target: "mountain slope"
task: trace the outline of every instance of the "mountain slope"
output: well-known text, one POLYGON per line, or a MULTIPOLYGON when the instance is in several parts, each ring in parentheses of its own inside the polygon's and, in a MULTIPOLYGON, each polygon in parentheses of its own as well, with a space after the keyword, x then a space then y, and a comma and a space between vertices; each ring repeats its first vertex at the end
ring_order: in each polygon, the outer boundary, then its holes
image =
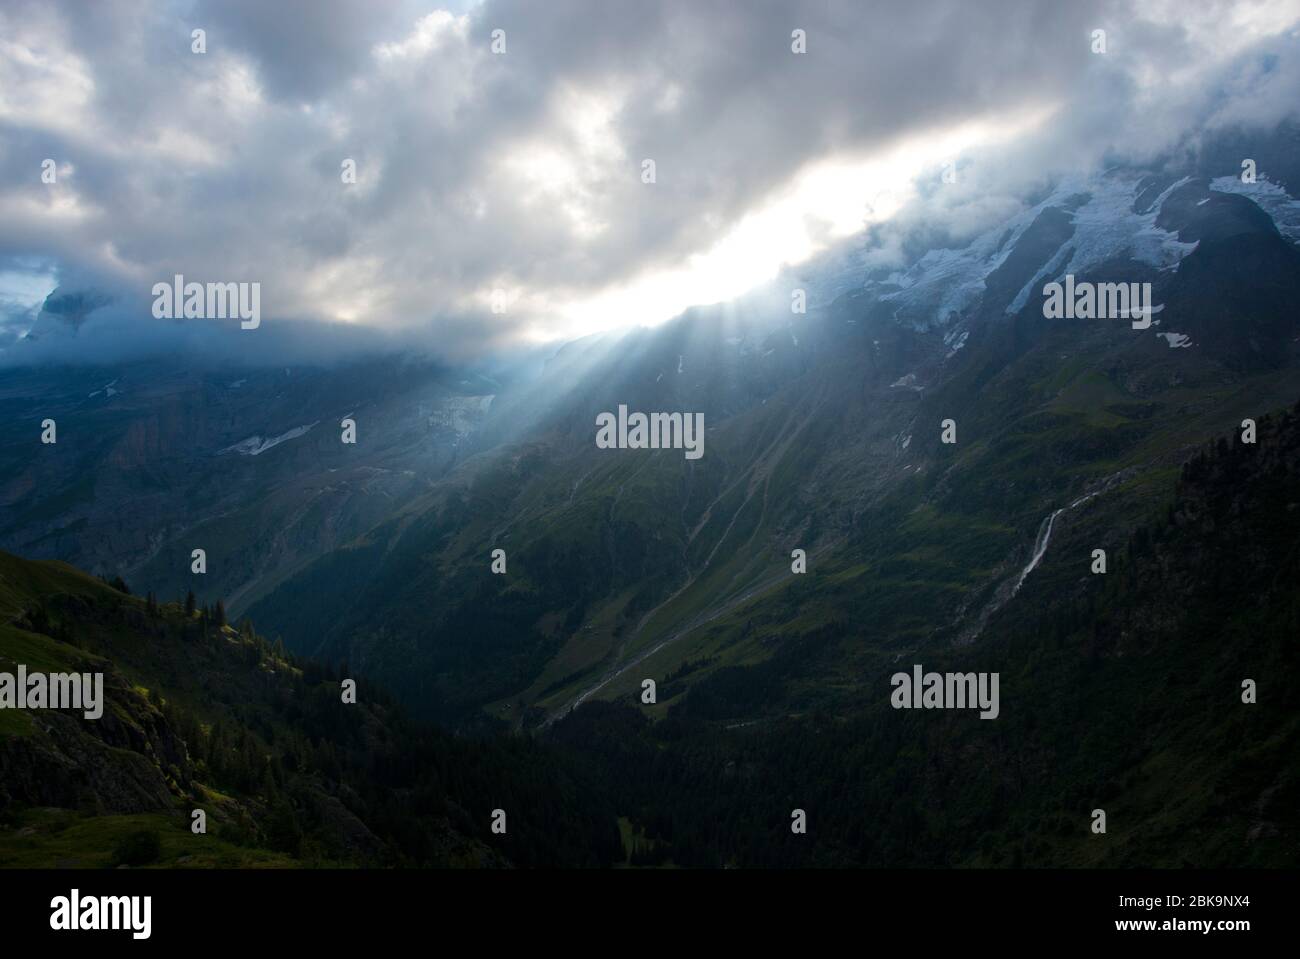
POLYGON ((186 369, 168 361, 139 362, 109 369, 66 367, 6 370, 0 377, 0 546, 25 556, 62 559, 93 572, 148 580, 161 595, 179 597, 192 587, 210 602, 221 596, 236 613, 302 565, 378 523, 457 461, 464 437, 483 416, 497 387, 473 373, 455 374, 435 364, 388 358, 379 363, 364 359, 336 368, 220 368, 198 362, 186 369), (209 558, 203 580, 191 574, 192 550, 204 548, 209 558), (342 443, 344 416, 356 422, 358 444, 342 443), (57 423, 57 443, 40 443, 42 421, 57 423))
POLYGON ((1246 139, 1265 178, 1241 184, 1238 153, 1212 138, 1187 157, 1066 178, 1039 189, 1016 214, 970 238, 921 229, 902 244, 901 261, 881 267, 870 234, 734 303, 694 309, 664 326, 566 343, 538 370, 488 376, 390 357, 293 370, 24 370, 1 374, 0 546, 149 584, 170 599, 192 588, 208 603, 218 596, 289 647, 380 681, 414 710, 458 726, 538 727, 589 698, 627 696, 647 676, 691 668, 686 686, 721 668, 766 660, 785 640, 836 622, 871 622, 870 632, 842 637, 842 665, 808 682, 852 698, 858 660, 876 651, 972 639, 1015 588, 1048 518, 1081 499, 1106 505, 1122 533, 1186 451, 1243 419, 1293 401, 1300 385, 1296 227, 1291 129, 1246 139), (706 425, 704 458, 686 461, 681 451, 597 450, 594 417, 619 407, 702 413, 706 425), (1042 285, 1071 271, 1080 282, 1151 283, 1158 310, 1146 331, 1119 320, 1048 320, 1042 313, 1042 285), (60 444, 38 446, 36 426, 46 414, 59 419, 60 444), (358 420, 358 444, 341 444, 338 423, 349 412, 358 420), (790 286, 808 288, 810 312, 791 314, 790 286), (792 550, 807 551, 809 573, 791 576, 792 550), (207 573, 191 573, 192 549, 207 550, 207 573), (492 550, 508 553, 508 573, 491 574, 492 550), (941 423, 952 419, 958 442, 941 443, 941 423))
POLYGON ((135 598, 62 564, 29 562, 0 553, 0 668, 12 673, 20 662, 31 671, 103 671, 106 701, 102 718, 90 721, 74 711, 0 710, 0 865, 109 865, 118 843, 141 831, 158 835, 161 864, 236 865, 320 863, 384 865, 604 864, 616 859, 621 848, 614 819, 544 749, 523 740, 460 741, 413 723, 383 694, 362 682, 356 704, 343 704, 338 674, 271 649, 247 624, 237 631, 208 613, 135 598), (197 807, 208 812, 209 836, 191 835, 189 813, 197 807), (489 828, 492 808, 507 809, 508 834, 494 836, 489 828))
POLYGON ((580 701, 628 695, 646 678, 707 660, 690 678, 768 658, 783 641, 833 622, 871 622, 872 634, 843 636, 841 665, 808 682, 852 697, 856 662, 880 647, 909 648, 972 633, 1015 585, 1046 516, 1082 497, 1101 493, 1125 517, 1192 446, 1247 418, 1295 400, 1300 327, 1290 305, 1300 293, 1300 257, 1293 239, 1247 194, 1216 189, 1212 178, 1118 171, 1061 185, 1015 222, 956 249, 927 252, 899 276, 872 279, 803 316, 776 313, 766 301, 696 311, 662 328, 569 345, 553 358, 540 383, 502 392, 468 455, 438 482, 342 549, 306 566, 251 608, 259 623, 297 650, 350 661, 444 721, 473 724, 488 718, 522 728, 553 720, 580 701), (633 410, 699 410, 706 423, 706 455, 689 462, 677 451, 597 451, 593 442, 595 416, 621 404, 633 410), (1075 268, 1080 282, 1150 282, 1160 311, 1145 331, 1123 320, 1049 320, 1043 316, 1041 285, 1075 268), (796 547, 811 556, 808 575, 792 578, 789 558, 796 547), (510 556, 507 575, 490 574, 490 552, 499 547, 510 556), (957 443, 941 443, 941 423, 957 424, 957 443))
POLYGON ((548 732, 611 782, 648 861, 689 865, 798 866, 1289 866, 1300 853, 1300 667, 1294 641, 1300 618, 1300 410, 1299 406, 1260 420, 1257 445, 1223 440, 1196 452, 1132 535, 1115 540, 1106 509, 1082 509, 1014 598, 992 616, 977 645, 879 655, 859 665, 863 694, 847 705, 814 679, 839 658, 851 620, 786 640, 769 660, 721 669, 681 692, 679 676, 660 676, 661 696, 676 697, 663 720, 652 722, 626 702, 585 704, 548 732), (1000 673, 1000 714, 986 722, 967 710, 894 710, 889 675, 915 663, 930 671, 992 671, 1000 673), (1094 546, 1105 543, 1111 564, 1106 575, 1090 573, 1094 546), (790 810, 807 813, 808 835, 790 832, 790 810), (1096 808, 1108 815, 1105 834, 1091 832, 1096 808), (1258 701, 1243 702, 1243 681, 1257 683, 1258 701))

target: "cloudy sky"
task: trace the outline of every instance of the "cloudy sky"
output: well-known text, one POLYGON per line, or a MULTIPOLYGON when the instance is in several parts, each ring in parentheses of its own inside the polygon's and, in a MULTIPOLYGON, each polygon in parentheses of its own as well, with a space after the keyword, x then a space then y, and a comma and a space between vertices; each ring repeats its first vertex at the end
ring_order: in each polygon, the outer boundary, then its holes
POLYGON ((148 329, 151 286, 181 272, 188 280, 261 282, 263 325, 348 324, 357 336, 402 336, 453 357, 670 318, 688 305, 728 299, 874 223, 934 200, 923 187, 950 161, 963 170, 941 213, 958 233, 1007 215, 1050 175, 1117 157, 1153 158, 1207 125, 1274 121, 1296 103, 1299 0, 1200 0, 1196 3, 951 0, 772 2, 765 0, 447 0, 440 2, 222 0, 164 3, 5 0, 0 9, 0 324, 11 338, 30 324, 50 289, 101 291, 113 299, 83 330, 148 329), (42 160, 55 160, 57 182, 42 183, 42 160), (192 51, 195 29, 205 31, 206 53, 192 51), (805 32, 806 53, 792 51, 794 30, 805 32), (1106 30, 1106 53, 1093 52, 1097 29, 1106 30), (343 182, 345 161, 355 163, 356 183, 343 182), (654 161, 654 183, 644 182, 645 160, 654 161))

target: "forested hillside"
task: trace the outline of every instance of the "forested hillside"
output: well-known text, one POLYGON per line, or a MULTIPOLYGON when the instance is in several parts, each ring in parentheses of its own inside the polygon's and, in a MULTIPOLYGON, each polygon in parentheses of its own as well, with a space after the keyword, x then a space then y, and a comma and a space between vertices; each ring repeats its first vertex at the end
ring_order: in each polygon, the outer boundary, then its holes
POLYGON ((20 662, 31 672, 104 672, 106 704, 101 719, 86 719, 77 711, 0 710, 0 865, 288 865, 527 866, 560 862, 593 866, 614 861, 620 849, 615 817, 586 789, 579 787, 543 746, 524 738, 480 740, 459 739, 411 721, 389 697, 362 681, 355 704, 344 704, 340 680, 350 674, 345 664, 323 667, 271 647, 249 624, 227 625, 220 610, 137 597, 58 563, 30 562, 0 553, 0 669, 13 672, 20 662), (191 812, 206 811, 208 834, 191 833, 191 812), (490 831, 494 808, 507 812, 505 835, 490 831))

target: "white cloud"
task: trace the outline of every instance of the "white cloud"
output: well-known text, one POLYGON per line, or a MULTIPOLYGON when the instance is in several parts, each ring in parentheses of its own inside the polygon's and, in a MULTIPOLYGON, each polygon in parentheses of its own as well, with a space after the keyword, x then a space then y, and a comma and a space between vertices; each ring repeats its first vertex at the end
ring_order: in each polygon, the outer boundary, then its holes
MULTIPOLYGON (((562 0, 543 5, 503 0, 449 10, 411 0, 387 4, 230 2, 144 9, 19 1, 0 15, 0 265, 22 255, 53 263, 60 277, 110 288, 125 311, 143 305, 153 279, 174 275, 262 282, 264 316, 342 321, 362 327, 432 331, 430 347, 457 353, 668 318, 689 305, 728 299, 906 207, 938 203, 918 194, 918 180, 952 157, 985 159, 940 202, 950 235, 967 234, 1008 211, 1053 169, 1166 150, 1194 124, 1273 119, 1296 101, 1297 56, 1276 38, 1300 18, 1296 0, 1218 2, 1193 9, 1146 4, 939 0, 864 10, 859 2, 704 4, 661 0, 629 6, 562 0), (41 157, 75 168, 54 189, 38 180, 41 157), (1087 39, 1096 24, 1107 26, 1112 53, 1093 55, 1087 39), (208 31, 208 54, 191 54, 188 31, 200 20, 208 31), (789 52, 790 22, 808 29, 808 54, 789 52), (490 31, 507 29, 508 53, 489 53, 490 31), (658 183, 641 183, 640 162, 656 160, 658 183), (357 183, 340 182, 343 159, 356 162, 357 183), (1279 48, 1264 67, 1250 53, 1271 43, 1279 48), (506 312, 490 310, 494 289, 506 291, 506 312)), ((898 237, 884 237, 876 261, 900 257, 898 237)))

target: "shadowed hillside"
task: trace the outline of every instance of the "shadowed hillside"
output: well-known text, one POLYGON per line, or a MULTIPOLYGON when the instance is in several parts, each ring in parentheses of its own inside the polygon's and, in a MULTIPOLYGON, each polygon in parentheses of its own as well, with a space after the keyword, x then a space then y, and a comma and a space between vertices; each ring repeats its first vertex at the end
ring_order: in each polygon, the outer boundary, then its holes
POLYGON ((77 711, 0 711, 0 866, 105 866, 141 847, 154 850, 141 864, 206 866, 326 864, 381 865, 531 865, 560 862, 595 865, 613 861, 621 847, 614 820, 566 775, 547 750, 524 739, 473 741, 449 737, 409 721, 389 697, 361 682, 357 704, 343 704, 339 679, 347 670, 321 667, 272 648, 246 622, 238 628, 222 622, 220 612, 137 598, 62 564, 26 561, 0 553, 0 669, 13 673, 20 662, 32 672, 104 672, 106 701, 102 719, 87 720, 77 711), (208 835, 190 833, 190 812, 200 807, 208 813, 208 835), (493 808, 507 810, 507 835, 493 835, 489 828, 493 808))

